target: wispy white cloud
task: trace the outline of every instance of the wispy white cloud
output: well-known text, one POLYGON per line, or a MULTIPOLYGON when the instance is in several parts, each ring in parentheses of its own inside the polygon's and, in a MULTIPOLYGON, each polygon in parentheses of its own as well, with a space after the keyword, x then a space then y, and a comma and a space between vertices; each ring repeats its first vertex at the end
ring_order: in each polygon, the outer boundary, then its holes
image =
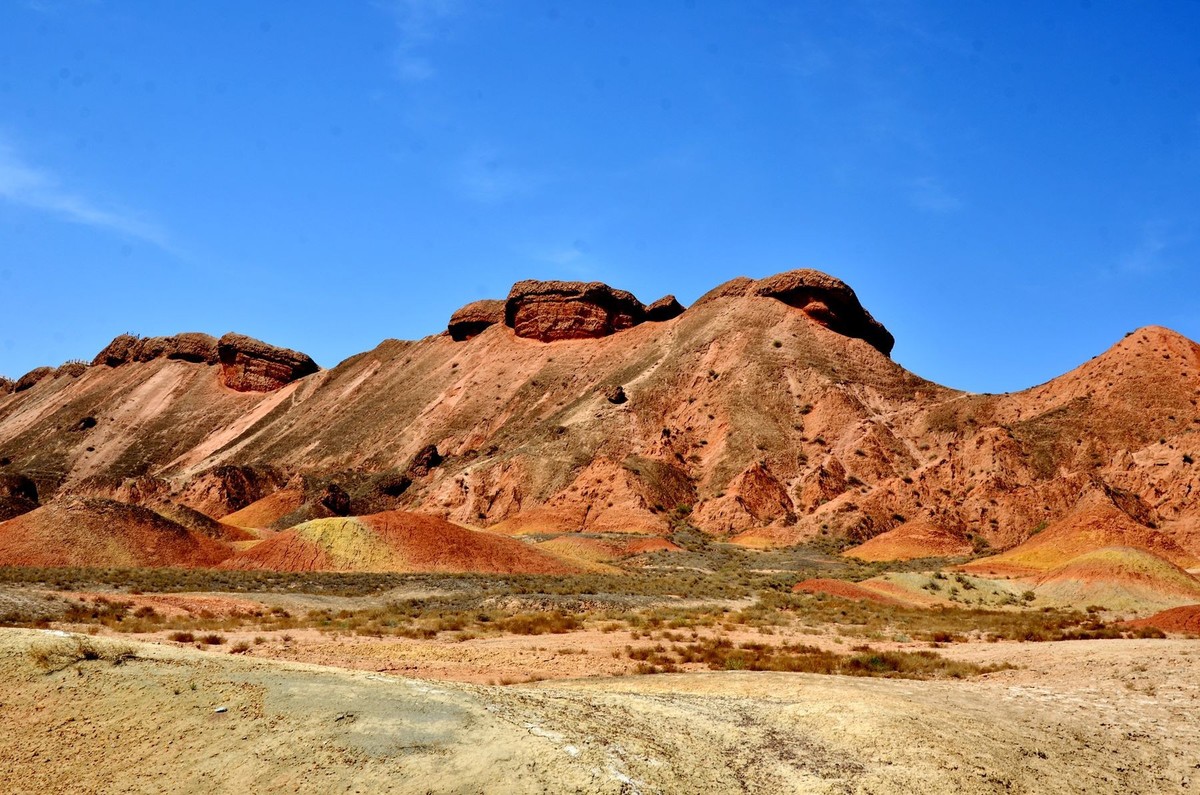
POLYGON ((419 52, 420 48, 440 35, 443 26, 447 20, 459 13, 460 7, 458 0, 388 0, 379 5, 393 18, 399 39, 393 52, 393 68, 395 77, 404 82, 422 82, 435 76, 436 70, 429 58, 419 52))
POLYGON ((160 227, 143 219, 137 214, 125 208, 103 205, 62 184, 61 180, 51 172, 28 163, 9 142, 0 138, 0 200, 51 214, 69 222, 106 230, 128 237, 151 243, 163 249, 170 248, 165 231, 160 227))
POLYGON ((912 180, 909 186, 908 198, 911 204, 919 210, 931 213, 942 214, 954 212, 962 208, 962 201, 947 188, 942 181, 935 177, 927 176, 912 180))

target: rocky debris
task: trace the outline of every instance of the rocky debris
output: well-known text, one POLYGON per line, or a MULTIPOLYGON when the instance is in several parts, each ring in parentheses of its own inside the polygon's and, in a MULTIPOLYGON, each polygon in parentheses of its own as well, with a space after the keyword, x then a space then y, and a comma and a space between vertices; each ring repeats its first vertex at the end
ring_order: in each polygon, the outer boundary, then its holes
POLYGON ((10 394, 14 390, 15 384, 13 380, 6 377, 0 377, 0 395, 10 394))
POLYGON ((464 341, 477 335, 490 326, 505 323, 505 301, 497 299, 484 299, 467 304, 453 313, 448 324, 448 331, 454 341, 464 341))
POLYGON ((42 381, 55 375, 56 368, 44 366, 30 371, 18 379, 14 385, 13 392, 21 392, 31 388, 42 381))
POLYGON ((777 274, 760 280, 738 277, 714 288, 695 302, 697 306, 722 298, 757 296, 774 298, 799 309, 819 324, 842 335, 863 339, 885 355, 889 355, 894 345, 894 337, 863 308, 853 289, 840 280, 814 269, 798 269, 777 274))
POLYGON ((25 475, 12 473, 0 473, 0 522, 4 521, 33 510, 39 506, 38 492, 34 481, 25 475))
POLYGON ((269 392, 280 388, 302 377, 316 372, 320 369, 313 360, 303 353, 270 345, 247 336, 229 332, 218 341, 218 356, 221 367, 221 380, 224 385, 237 391, 269 392))
POLYGON ((407 471, 408 476, 413 478, 425 476, 434 468, 441 464, 443 459, 435 445, 429 444, 424 447, 419 451, 410 464, 407 471))
POLYGON ((621 385, 606 387, 603 392, 604 396, 609 403, 619 405, 627 402, 627 397, 621 385))
POLYGON ((505 321, 518 336, 548 342, 563 340, 600 338, 631 327, 645 319, 645 308, 633 294, 596 282, 575 282, 526 280, 514 284, 505 305, 505 321))
POLYGON ((673 295, 667 295, 649 304, 645 310, 645 320, 649 322, 661 322, 673 319, 683 313, 685 309, 673 295))

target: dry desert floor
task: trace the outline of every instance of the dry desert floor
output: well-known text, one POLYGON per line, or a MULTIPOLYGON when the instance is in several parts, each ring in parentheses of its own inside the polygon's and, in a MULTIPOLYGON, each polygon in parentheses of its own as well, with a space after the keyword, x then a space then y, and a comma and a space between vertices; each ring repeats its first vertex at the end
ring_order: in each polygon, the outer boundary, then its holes
POLYGON ((955 659, 1019 666, 960 681, 923 681, 767 672, 695 672, 648 676, 584 676, 504 686, 420 678, 106 636, 84 639, 96 658, 46 662, 46 655, 85 638, 58 630, 2 629, 0 641, 0 790, 13 793, 158 792, 347 792, 878 793, 927 792, 1132 793, 1192 791, 1200 786, 1200 641, 1185 639, 956 644, 943 651, 955 659))

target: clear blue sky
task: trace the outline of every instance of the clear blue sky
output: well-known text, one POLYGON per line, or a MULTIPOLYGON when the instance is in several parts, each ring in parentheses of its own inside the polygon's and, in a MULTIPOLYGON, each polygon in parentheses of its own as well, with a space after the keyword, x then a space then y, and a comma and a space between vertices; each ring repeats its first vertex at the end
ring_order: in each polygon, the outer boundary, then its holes
POLYGON ((975 391, 1007 391, 1041 382, 1104 350, 1132 328, 1154 322, 1200 339, 1200 2, 715 2, 470 2, 466 0, 118 2, 114 0, 4 0, 0 22, 0 372, 16 377, 34 366, 93 356, 114 334, 236 330, 308 352, 327 367, 388 337, 415 338, 439 331, 454 308, 478 297, 500 297, 520 278, 595 279, 631 290, 647 302, 671 291, 686 303, 726 278, 814 266, 845 279, 898 339, 893 358, 924 377, 975 391))

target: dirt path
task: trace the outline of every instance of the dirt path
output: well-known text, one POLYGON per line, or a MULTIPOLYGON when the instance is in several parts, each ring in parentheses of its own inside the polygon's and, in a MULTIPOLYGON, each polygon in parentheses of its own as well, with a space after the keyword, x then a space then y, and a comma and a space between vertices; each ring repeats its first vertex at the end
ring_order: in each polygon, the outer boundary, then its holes
POLYGON ((725 792, 882 793, 909 792, 1176 792, 1200 786, 1200 741, 1190 719, 1199 693, 1194 641, 1067 643, 964 649, 966 655, 1025 654, 1030 667, 971 682, 921 682, 786 674, 720 673, 573 680, 503 688, 422 680, 149 645, 135 645, 139 658, 118 666, 97 659, 47 674, 35 666, 28 650, 62 640, 34 630, 0 630, 0 791, 46 794, 88 792, 725 792), (1128 675, 1153 677, 1158 684, 1153 694, 1121 678, 1128 675), (1124 665, 1140 653, 1144 670, 1131 672, 1124 665))

